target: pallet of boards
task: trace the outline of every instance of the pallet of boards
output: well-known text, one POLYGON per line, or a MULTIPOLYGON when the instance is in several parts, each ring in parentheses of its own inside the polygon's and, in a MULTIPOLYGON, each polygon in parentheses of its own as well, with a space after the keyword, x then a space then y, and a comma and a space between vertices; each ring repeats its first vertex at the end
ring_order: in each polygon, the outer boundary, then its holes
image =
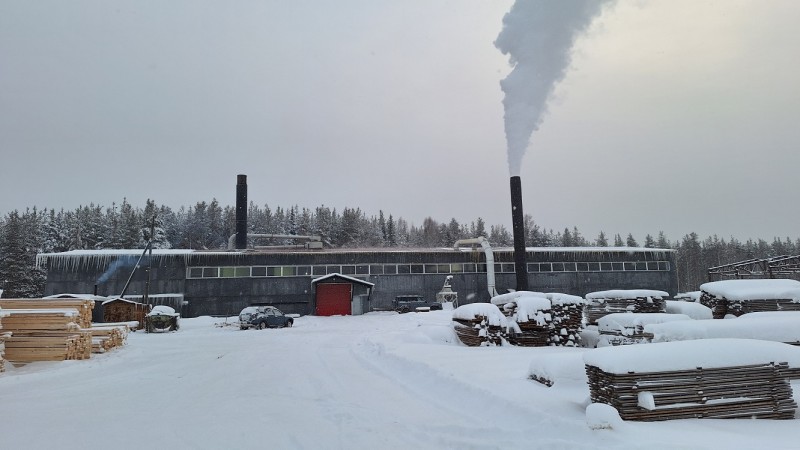
POLYGON ((80 327, 91 327, 92 311, 94 307, 94 301, 87 299, 0 299, 0 309, 61 309, 68 308, 75 309, 78 313, 75 322, 80 327))
POLYGON ((750 340, 750 344, 732 342, 745 339, 719 339, 703 341, 661 343, 644 346, 609 347, 593 350, 583 355, 592 403, 608 404, 616 409, 623 420, 652 421, 697 418, 732 418, 794 419, 797 406, 786 372, 800 363, 800 351, 781 343, 750 340), (746 364, 688 367, 709 358, 718 363, 753 362, 746 364), (777 362, 769 360, 784 357, 792 362, 777 362), (690 355, 682 361, 681 355, 690 355), (693 352, 695 347, 704 347, 693 352))
POLYGON ((65 332, 27 333, 15 334, 6 339, 6 359, 13 362, 55 361, 88 359, 91 354, 91 334, 83 332, 65 332))
POLYGON ((83 330, 90 333, 92 338, 92 351, 95 353, 101 353, 123 345, 126 341, 128 330, 127 326, 123 325, 116 325, 114 326, 94 326, 83 330))
POLYGON ((76 322, 79 315, 78 311, 73 308, 56 308, 52 309, 0 309, 0 319, 3 329, 15 333, 19 331, 76 331, 80 328, 76 322))
POLYGON ((666 313, 666 299, 669 295, 668 292, 643 289, 634 289, 632 290, 613 290, 593 292, 586 295, 586 303, 584 307, 584 316, 588 325, 596 325, 599 318, 612 313, 666 313))

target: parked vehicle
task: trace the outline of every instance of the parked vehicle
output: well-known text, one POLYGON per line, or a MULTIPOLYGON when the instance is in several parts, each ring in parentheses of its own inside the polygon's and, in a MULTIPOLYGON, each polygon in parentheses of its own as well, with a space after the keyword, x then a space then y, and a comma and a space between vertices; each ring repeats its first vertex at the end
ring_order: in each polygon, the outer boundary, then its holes
POLYGON ((432 302, 426 301, 422 295, 410 294, 412 295, 400 295, 395 297, 394 304, 394 310, 399 313, 406 313, 419 310, 442 310, 442 304, 437 302, 432 302))
POLYGON ((276 328, 291 327, 293 324, 293 318, 287 316, 277 308, 272 306, 251 306, 243 309, 240 313, 239 317, 240 329, 243 330, 250 328, 264 329, 265 328, 276 328))

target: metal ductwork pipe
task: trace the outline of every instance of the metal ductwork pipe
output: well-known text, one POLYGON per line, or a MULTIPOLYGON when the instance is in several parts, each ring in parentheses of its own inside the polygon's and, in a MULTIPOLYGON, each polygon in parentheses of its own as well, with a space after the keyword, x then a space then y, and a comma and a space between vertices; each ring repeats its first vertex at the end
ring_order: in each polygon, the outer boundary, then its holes
POLYGON ((485 253, 487 273, 487 286, 490 297, 493 297, 498 295, 496 288, 493 251, 488 240, 483 237, 477 237, 477 238, 457 240, 454 245, 454 250, 458 250, 461 246, 468 245, 481 245, 481 246, 485 253))
POLYGON ((247 176, 241 174, 237 176, 236 199, 236 234, 235 245, 236 249, 247 249, 247 214, 248 210, 247 195, 247 176))
POLYGON ((514 244, 514 258, 516 278, 516 291, 529 291, 526 255, 524 220, 521 183, 520 176, 512 176, 510 180, 512 215, 512 221, 514 244))

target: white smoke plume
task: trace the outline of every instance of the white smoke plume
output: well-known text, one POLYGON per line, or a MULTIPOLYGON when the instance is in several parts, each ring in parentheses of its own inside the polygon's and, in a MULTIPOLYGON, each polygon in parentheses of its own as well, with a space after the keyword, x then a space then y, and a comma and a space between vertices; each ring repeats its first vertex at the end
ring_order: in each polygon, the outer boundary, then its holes
POLYGON ((593 19, 610 0, 517 0, 503 19, 504 26, 494 44, 505 55, 509 56, 512 71, 500 84, 505 96, 503 101, 505 112, 504 119, 508 150, 510 176, 520 175, 522 158, 529 144, 532 133, 539 128, 547 109, 547 102, 557 83, 563 79, 570 64, 573 44, 577 37, 588 28, 593 19))

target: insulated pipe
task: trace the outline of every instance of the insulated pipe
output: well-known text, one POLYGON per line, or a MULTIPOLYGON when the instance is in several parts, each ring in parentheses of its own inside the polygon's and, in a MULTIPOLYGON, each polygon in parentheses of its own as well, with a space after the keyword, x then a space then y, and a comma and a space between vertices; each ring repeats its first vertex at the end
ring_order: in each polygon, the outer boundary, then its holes
POLYGON ((516 280, 516 291, 528 291, 528 281, 524 222, 522 196, 521 181, 519 176, 512 176, 510 180, 512 215, 512 221, 514 244, 514 256, 516 280))
MULTIPOLYGON (((247 176, 241 174, 237 176, 236 197, 236 224, 235 245, 236 249, 246 249, 247 245, 247 210, 248 206, 247 201, 247 176)), ((231 247, 229 243, 229 248, 231 247)))
POLYGON ((486 257, 487 281, 488 291, 491 297, 497 296, 498 294, 495 285, 495 277, 493 252, 489 242, 486 238, 482 237, 477 238, 457 240, 454 245, 454 250, 458 250, 461 245, 473 245, 477 244, 481 245, 485 253, 486 257))

